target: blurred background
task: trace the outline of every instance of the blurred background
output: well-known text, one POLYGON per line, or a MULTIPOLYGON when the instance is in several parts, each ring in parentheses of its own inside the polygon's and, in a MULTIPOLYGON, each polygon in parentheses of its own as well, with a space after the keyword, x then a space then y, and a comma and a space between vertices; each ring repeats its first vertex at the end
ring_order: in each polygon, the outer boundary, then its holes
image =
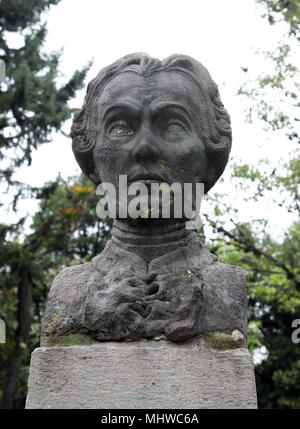
POLYGON ((82 105, 87 84, 100 69, 127 53, 144 52, 161 59, 175 53, 187 54, 204 63, 219 87, 221 98, 231 117, 233 132, 233 146, 230 161, 222 178, 204 199, 202 206, 203 227, 199 233, 208 249, 217 255, 222 262, 243 266, 247 271, 249 315, 249 348, 254 358, 259 408, 300 408, 300 333, 295 332, 300 323, 300 151, 299 78, 300 0, 233 0, 229 2, 200 0, 109 0, 0 0, 0 58, 6 69, 0 87, 0 318, 6 323, 6 343, 0 343, 0 402, 2 408, 24 408, 31 351, 39 345, 40 327, 48 292, 54 277, 63 267, 88 261, 102 250, 110 236, 111 221, 105 223, 98 218, 95 211, 97 202, 94 186, 81 175, 72 153, 69 135, 72 115, 82 105))

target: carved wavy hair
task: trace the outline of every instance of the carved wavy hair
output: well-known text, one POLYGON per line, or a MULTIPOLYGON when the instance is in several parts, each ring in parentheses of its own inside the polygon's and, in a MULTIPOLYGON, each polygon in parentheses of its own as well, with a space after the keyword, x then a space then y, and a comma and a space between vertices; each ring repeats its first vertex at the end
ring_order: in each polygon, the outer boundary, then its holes
POLYGON ((71 130, 72 146, 75 157, 83 172, 96 184, 100 184, 100 178, 95 167, 93 153, 99 129, 100 106, 98 101, 106 84, 114 77, 121 73, 130 71, 146 77, 161 71, 174 71, 189 76, 198 86, 202 106, 199 121, 201 137, 206 146, 209 165, 208 174, 205 180, 205 192, 209 191, 222 174, 227 163, 231 147, 232 136, 229 116, 220 99, 218 88, 205 67, 194 59, 188 56, 177 54, 172 55, 161 61, 143 53, 133 53, 125 56, 101 70, 95 78, 89 83, 82 109, 75 113, 71 130))

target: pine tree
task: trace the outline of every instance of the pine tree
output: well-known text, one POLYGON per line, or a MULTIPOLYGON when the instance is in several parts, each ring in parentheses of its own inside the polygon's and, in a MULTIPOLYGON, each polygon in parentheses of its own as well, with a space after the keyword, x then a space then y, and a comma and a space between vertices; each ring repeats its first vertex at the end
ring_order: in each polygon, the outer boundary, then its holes
MULTIPOLYGON (((5 63, 6 73, 5 81, 0 84, 0 181, 10 187, 10 192, 15 194, 15 200, 24 193, 33 195, 36 190, 14 180, 14 173, 18 167, 25 164, 30 165, 32 152, 42 144, 50 143, 52 131, 60 131, 63 124, 72 115, 72 110, 67 104, 75 95, 77 90, 83 87, 84 81, 89 65, 74 73, 66 83, 58 87, 56 81, 59 74, 60 53, 45 53, 43 47, 47 33, 46 26, 42 21, 42 15, 50 6, 58 4, 60 0, 1 0, 0 5, 0 61, 5 63), (9 40, 13 34, 22 38, 24 44, 19 48, 11 48, 9 40)), ((2 266, 1 271, 0 290, 1 312, 0 317, 9 321, 7 348, 1 351, 2 364, 0 369, 2 386, 2 408, 11 408, 23 402, 27 387, 24 383, 24 359, 28 361, 28 343, 30 335, 35 298, 38 293, 38 285, 47 274, 41 272, 40 267, 47 271, 47 267, 39 264, 41 248, 38 239, 20 239, 22 220, 15 226, 0 225, 1 240, 0 251, 2 266)))
POLYGON ((1 0, 0 5, 0 59, 5 62, 6 70, 6 80, 0 87, 0 171, 2 178, 5 182, 16 184, 13 180, 13 174, 17 167, 26 163, 30 166, 32 153, 39 145, 50 142, 52 131, 60 131, 62 124, 72 115, 72 110, 68 105, 68 101, 75 97, 76 91, 82 87, 89 66, 74 72, 73 76, 62 86, 58 88, 56 82, 60 57, 59 53, 48 54, 43 51, 43 46, 47 32, 45 23, 41 23, 41 14, 51 6, 58 4, 59 0, 1 0), (15 33, 23 37, 24 45, 17 49, 9 47, 8 36, 15 33))

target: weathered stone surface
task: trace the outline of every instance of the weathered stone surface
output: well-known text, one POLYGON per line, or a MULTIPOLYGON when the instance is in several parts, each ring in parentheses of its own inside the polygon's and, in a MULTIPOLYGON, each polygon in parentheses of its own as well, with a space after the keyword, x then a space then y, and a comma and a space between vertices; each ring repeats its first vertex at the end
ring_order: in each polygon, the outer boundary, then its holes
POLYGON ((186 213, 184 201, 191 201, 192 211, 199 207, 195 193, 198 184, 207 193, 220 177, 227 163, 231 147, 230 118, 220 99, 218 89, 205 68, 197 61, 185 55, 173 55, 161 61, 144 54, 133 54, 124 57, 104 69, 90 82, 82 109, 74 115, 71 133, 74 154, 83 172, 97 185, 107 183, 115 192, 111 199, 116 205, 112 235, 103 252, 87 263, 66 268, 56 277, 51 288, 43 321, 41 345, 53 348, 38 348, 32 355, 27 408, 256 408, 256 396, 252 359, 246 348, 247 336, 247 290, 244 269, 221 263, 205 249, 196 233, 189 229, 191 216, 186 213), (175 197, 170 198, 170 216, 163 216, 161 198, 156 196, 157 210, 153 201, 152 185, 179 185, 182 192, 176 211, 175 197), (140 217, 122 211, 130 206, 134 196, 127 191, 131 183, 151 190, 146 199, 150 204, 140 217), (123 189, 119 179, 126 176, 128 181, 123 189), (192 186, 192 192, 186 191, 188 184, 192 186), (152 215, 155 211, 160 215, 156 219, 152 215))
POLYGON ((152 338, 159 335, 173 341, 184 341, 204 332, 218 330, 229 333, 237 329, 247 338, 246 286, 244 269, 220 263, 215 256, 206 251, 199 238, 187 225, 200 207, 197 201, 196 188, 208 192, 221 175, 227 163, 231 147, 231 129, 229 116, 220 99, 217 86, 204 66, 190 56, 175 54, 161 61, 141 52, 125 56, 102 70, 89 84, 82 109, 74 115, 71 133, 74 155, 83 172, 97 185, 106 183, 114 190, 112 199, 116 206, 111 240, 107 243, 103 252, 88 263, 66 269, 55 279, 50 292, 42 328, 42 346, 65 342, 60 338, 71 335, 89 335, 93 340, 118 341, 152 338), (180 194, 175 211, 175 192, 169 201, 170 209, 169 216, 163 216, 161 197, 152 195, 152 184, 165 186, 180 185, 180 194), (149 204, 144 217, 140 211, 137 217, 127 210, 135 197, 129 191, 130 184, 140 186, 149 191, 146 199, 149 204), (192 216, 186 213, 185 201, 190 201, 192 216), (120 183, 120 177, 126 177, 124 188, 120 183), (157 211, 152 197, 158 204, 157 211), (191 185, 189 193, 187 185, 191 185))
MULTIPOLYGON (((47 348, 38 348, 33 352, 30 370, 29 387, 26 408, 102 408, 106 409, 121 408, 137 409, 142 408, 174 408, 178 409, 189 408, 257 408, 256 393, 252 358, 247 349, 241 348, 218 350, 209 347, 205 339, 199 339, 183 344, 178 344, 163 340, 159 341, 117 342, 100 343, 96 345, 47 348)), ((215 335, 214 344, 227 344, 221 342, 223 334, 215 335)), ((238 345, 238 335, 233 334, 231 340, 232 344, 238 345)))
POLYGON ((224 264, 206 250, 195 233, 191 233, 186 237, 176 243, 167 253, 160 249, 161 254, 156 250, 158 256, 147 263, 144 258, 119 245, 114 239, 107 244, 104 251, 89 263, 67 268, 55 279, 50 292, 42 327, 42 345, 60 344, 59 338, 72 334, 87 334, 97 340, 133 340, 141 338, 151 338, 163 334, 168 340, 182 341, 204 332, 213 331, 222 331, 230 334, 236 328, 243 334, 245 341, 247 336, 247 292, 244 269, 224 264))

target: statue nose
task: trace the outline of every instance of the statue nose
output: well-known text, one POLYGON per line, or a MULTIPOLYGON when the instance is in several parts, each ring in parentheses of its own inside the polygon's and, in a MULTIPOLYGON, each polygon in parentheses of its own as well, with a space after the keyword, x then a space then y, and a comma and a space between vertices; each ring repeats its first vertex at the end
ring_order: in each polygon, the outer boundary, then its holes
POLYGON ((158 159, 159 155, 158 149, 154 146, 152 141, 149 139, 143 139, 133 150, 132 154, 136 162, 140 163, 141 162, 145 162, 149 161, 154 162, 158 159))

